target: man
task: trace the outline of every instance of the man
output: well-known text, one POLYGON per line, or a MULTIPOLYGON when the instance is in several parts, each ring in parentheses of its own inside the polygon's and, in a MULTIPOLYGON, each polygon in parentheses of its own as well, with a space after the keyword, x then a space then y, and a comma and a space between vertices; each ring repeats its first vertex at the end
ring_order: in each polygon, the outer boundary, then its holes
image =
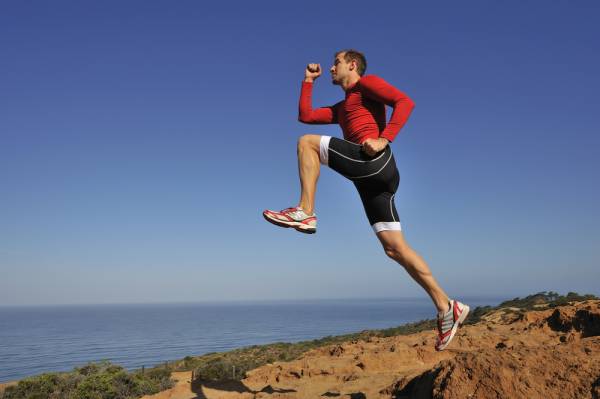
POLYGON ((281 227, 291 227, 303 233, 315 233, 317 222, 314 206, 316 186, 320 171, 320 163, 326 165, 352 181, 357 188, 369 221, 388 256, 402 265, 414 280, 426 290, 437 308, 438 332, 435 348, 441 351, 450 343, 459 326, 467 317, 469 307, 457 301, 449 299, 433 277, 427 264, 405 241, 394 202, 394 196, 399 184, 399 175, 389 143, 393 141, 414 107, 413 101, 400 91, 382 79, 374 75, 364 76, 367 64, 363 54, 355 50, 345 50, 336 53, 334 63, 330 70, 333 84, 338 85, 345 91, 345 99, 332 106, 313 109, 311 98, 313 83, 321 74, 320 64, 309 64, 305 71, 305 78, 302 84, 299 108, 299 121, 309 124, 339 124, 343 130, 344 140, 334 137, 314 135, 303 135, 298 142, 298 162, 301 185, 301 196, 298 206, 284 209, 280 211, 264 210, 263 215, 266 220, 281 227), (389 123, 386 123, 385 104, 393 108, 389 123))

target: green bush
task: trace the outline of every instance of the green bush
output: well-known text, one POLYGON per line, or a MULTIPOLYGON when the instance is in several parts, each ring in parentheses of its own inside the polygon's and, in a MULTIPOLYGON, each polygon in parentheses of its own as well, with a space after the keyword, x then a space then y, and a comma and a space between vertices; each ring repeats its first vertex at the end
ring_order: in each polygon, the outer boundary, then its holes
POLYGON ((551 291, 544 291, 522 298, 517 298, 507 301, 501 303, 497 308, 510 307, 515 307, 526 310, 531 310, 535 309, 535 305, 546 304, 550 307, 553 307, 565 305, 571 302, 579 302, 587 300, 600 299, 597 297, 590 294, 581 295, 574 292, 569 292, 565 297, 555 292, 551 291))
POLYGON ((233 379, 233 364, 222 359, 217 359, 210 361, 203 365, 198 367, 195 372, 198 379, 209 381, 218 381, 228 379, 233 379))
POLYGON ((45 399, 55 397, 60 397, 61 391, 61 381, 62 377, 57 373, 48 373, 35 377, 27 378, 19 382, 17 386, 8 387, 5 391, 2 397, 4 399, 17 399, 21 398, 26 399, 45 399))
POLYGON ((67 373, 50 373, 24 379, 15 386, 7 388, 1 398, 6 399, 135 399, 147 394, 153 394, 169 388, 174 385, 170 377, 170 371, 166 369, 151 369, 144 373, 139 372, 129 373, 123 367, 106 362, 91 363, 67 373))

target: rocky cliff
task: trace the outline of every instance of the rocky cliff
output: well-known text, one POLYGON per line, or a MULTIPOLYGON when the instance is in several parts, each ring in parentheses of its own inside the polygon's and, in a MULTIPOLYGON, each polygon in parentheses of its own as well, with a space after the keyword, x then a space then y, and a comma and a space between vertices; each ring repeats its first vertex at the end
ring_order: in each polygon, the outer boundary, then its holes
POLYGON ((220 399, 241 398, 247 399, 288 398, 308 399, 323 398, 355 399, 366 398, 441 398, 454 399, 477 398, 485 399, 496 398, 589 398, 600 399, 600 300, 590 300, 551 308, 539 305, 538 310, 524 312, 519 309, 505 308, 486 314, 477 324, 463 325, 447 350, 440 352, 434 350, 435 334, 433 330, 410 335, 352 341, 311 350, 295 361, 273 363, 248 372, 244 380, 225 383, 196 383, 192 389, 196 398, 220 399))

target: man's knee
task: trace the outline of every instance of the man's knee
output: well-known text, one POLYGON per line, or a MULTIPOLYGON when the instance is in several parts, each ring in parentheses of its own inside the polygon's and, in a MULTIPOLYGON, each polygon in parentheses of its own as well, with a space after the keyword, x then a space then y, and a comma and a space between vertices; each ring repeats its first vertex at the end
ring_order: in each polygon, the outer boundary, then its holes
POLYGON ((393 244, 387 244, 383 246, 385 252, 387 256, 405 266, 410 262, 408 262, 410 250, 408 246, 395 243, 393 244))
POLYGON ((302 136, 298 139, 298 151, 309 149, 319 152, 320 136, 318 135, 311 134, 307 134, 302 136))

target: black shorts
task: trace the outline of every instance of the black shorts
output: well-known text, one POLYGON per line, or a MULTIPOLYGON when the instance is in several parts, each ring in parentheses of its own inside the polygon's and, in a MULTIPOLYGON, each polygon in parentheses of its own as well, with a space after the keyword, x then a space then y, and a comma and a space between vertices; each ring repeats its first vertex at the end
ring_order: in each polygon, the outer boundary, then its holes
POLYGON ((394 197, 399 185, 400 178, 392 151, 389 145, 382 151, 374 156, 367 155, 362 149, 361 145, 334 137, 326 136, 321 136, 320 145, 320 161, 345 177, 352 180, 359 193, 368 219, 375 233, 386 230, 401 230, 401 225, 394 202, 394 197))

